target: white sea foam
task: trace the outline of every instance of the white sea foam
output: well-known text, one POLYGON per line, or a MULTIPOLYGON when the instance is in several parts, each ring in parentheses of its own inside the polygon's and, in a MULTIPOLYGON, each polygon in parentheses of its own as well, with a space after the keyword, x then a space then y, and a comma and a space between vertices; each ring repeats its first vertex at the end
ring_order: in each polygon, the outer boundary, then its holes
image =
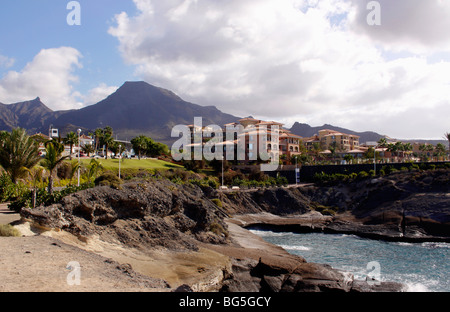
POLYGON ((424 284, 420 283, 406 283, 406 292, 430 292, 430 291, 424 284))
POLYGON ((299 246, 285 245, 281 245, 279 246, 286 250, 304 251, 308 251, 312 249, 311 248, 304 246, 299 246))
POLYGON ((450 244, 449 243, 441 242, 424 242, 426 243, 422 243, 422 246, 429 248, 450 248, 450 244))
POLYGON ((264 237, 277 237, 286 236, 292 233, 280 232, 276 232, 261 230, 255 230, 253 229, 249 231, 257 236, 264 237))

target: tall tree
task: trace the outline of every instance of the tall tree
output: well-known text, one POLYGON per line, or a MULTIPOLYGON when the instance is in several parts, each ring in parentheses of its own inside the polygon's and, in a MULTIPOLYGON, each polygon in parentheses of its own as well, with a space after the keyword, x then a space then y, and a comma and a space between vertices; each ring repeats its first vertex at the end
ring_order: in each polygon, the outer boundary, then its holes
POLYGON ((149 141, 147 137, 142 135, 131 140, 131 144, 132 144, 134 152, 137 153, 139 161, 141 158, 143 153, 147 150, 149 141))
POLYGON ((382 137, 384 138, 379 138, 381 139, 377 142, 379 147, 383 147, 383 148, 388 146, 388 142, 387 142, 386 138, 382 137))
POLYGON ((81 147, 81 148, 83 152, 87 154, 87 157, 90 157, 90 154, 94 152, 94 148, 91 144, 87 144, 81 147))
POLYGON ((447 152, 445 145, 441 143, 438 143, 435 148, 435 153, 437 157, 445 157, 447 152))
POLYGON ((31 169, 38 163, 40 159, 38 151, 39 144, 28 136, 25 129, 19 128, 13 130, 9 135, 4 133, 1 135, 0 150, 0 164, 9 175, 13 183, 16 183, 18 179, 24 177, 27 173, 27 169, 31 169))
POLYGON ((100 146, 100 142, 103 135, 103 129, 99 128, 97 128, 94 133, 95 137, 95 152, 98 152, 98 150, 100 146))
POLYGON ((432 159, 433 161, 433 154, 435 149, 434 145, 430 144, 429 144, 425 146, 427 147, 426 148, 425 151, 429 153, 428 154, 432 159))
POLYGON ((105 154, 107 160, 108 156, 108 151, 110 146, 113 145, 114 141, 114 139, 112 135, 112 133, 108 132, 104 132, 101 139, 101 144, 105 146, 106 156, 105 154))
POLYGON ((98 160, 94 159, 92 159, 89 166, 87 174, 88 174, 88 179, 89 183, 93 182, 92 179, 96 179, 99 171, 104 169, 100 162, 98 160))
POLYGON ((68 156, 62 156, 64 149, 64 145, 57 142, 51 142, 51 141, 46 144, 46 154, 43 163, 43 167, 49 170, 49 176, 48 193, 53 194, 53 175, 54 171, 64 160, 68 158, 68 156))
POLYGON ((73 132, 69 132, 64 139, 64 143, 69 145, 70 147, 70 157, 69 155, 70 160, 72 160, 73 148, 73 146, 78 144, 78 136, 77 134, 73 132))

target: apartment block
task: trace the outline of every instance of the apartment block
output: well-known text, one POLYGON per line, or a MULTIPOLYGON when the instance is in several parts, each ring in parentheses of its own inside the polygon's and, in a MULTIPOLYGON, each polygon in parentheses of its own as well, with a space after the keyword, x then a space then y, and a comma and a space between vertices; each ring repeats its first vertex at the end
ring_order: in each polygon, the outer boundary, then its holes
POLYGON ((353 150, 358 149, 360 145, 359 142, 359 136, 355 135, 347 134, 332 130, 327 129, 319 131, 318 137, 320 145, 323 150, 330 150, 330 148, 335 148, 337 152, 345 152, 353 150))

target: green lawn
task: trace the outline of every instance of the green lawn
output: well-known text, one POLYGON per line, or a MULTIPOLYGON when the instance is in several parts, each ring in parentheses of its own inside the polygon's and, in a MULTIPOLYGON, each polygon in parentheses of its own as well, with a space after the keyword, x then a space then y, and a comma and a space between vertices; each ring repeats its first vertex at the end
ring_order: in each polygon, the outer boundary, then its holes
MULTIPOLYGON (((184 167, 164 161, 151 159, 123 159, 121 165, 121 169, 167 169, 184 168, 184 167)), ((114 170, 119 168, 119 159, 97 159, 102 165, 105 169, 114 170)), ((81 159, 82 163, 87 167, 92 159, 81 159)))

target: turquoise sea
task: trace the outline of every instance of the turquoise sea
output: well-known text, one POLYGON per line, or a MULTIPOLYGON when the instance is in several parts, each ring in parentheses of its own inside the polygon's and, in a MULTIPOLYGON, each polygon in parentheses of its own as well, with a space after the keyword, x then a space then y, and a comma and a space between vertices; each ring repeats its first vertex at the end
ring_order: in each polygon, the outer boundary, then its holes
POLYGON ((407 285, 408 291, 423 292, 450 292, 450 243, 434 243, 430 242, 420 243, 389 242, 366 239, 351 235, 342 235, 315 233, 307 234, 300 234, 284 232, 275 232, 256 229, 252 229, 251 231, 271 243, 282 247, 290 253, 302 256, 309 262, 329 264, 336 269, 353 273, 356 279, 363 280, 367 277, 377 277, 378 280, 399 282, 407 285))

